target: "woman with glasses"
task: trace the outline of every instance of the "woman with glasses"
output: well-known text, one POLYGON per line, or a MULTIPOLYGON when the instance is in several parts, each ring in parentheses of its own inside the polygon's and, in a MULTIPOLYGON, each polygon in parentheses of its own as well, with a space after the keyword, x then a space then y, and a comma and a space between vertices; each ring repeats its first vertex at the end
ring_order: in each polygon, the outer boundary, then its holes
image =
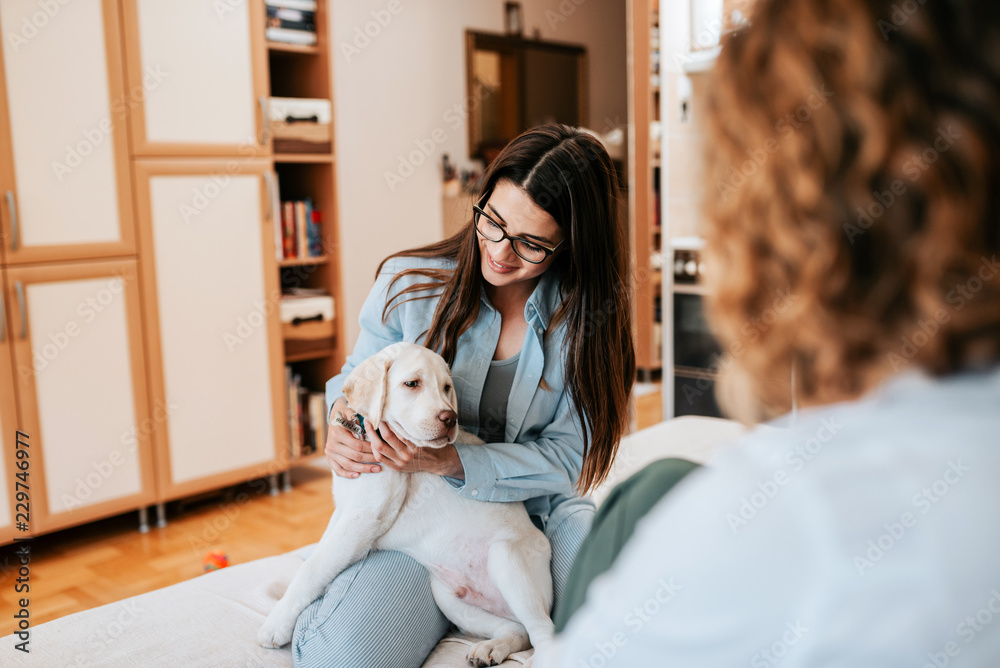
MULTIPOLYGON (((401 341, 417 342, 441 353, 451 366, 461 424, 487 442, 420 451, 383 425, 370 443, 356 440, 347 429, 331 424, 325 455, 338 476, 377 475, 383 465, 398 471, 426 471, 444 476, 461 496, 491 502, 521 501, 551 543, 555 606, 565 586, 572 562, 595 514, 592 502, 579 496, 605 479, 628 420, 628 401, 635 373, 626 235, 618 216, 618 189, 613 164, 601 144, 590 135, 560 124, 531 129, 512 141, 486 170, 472 220, 460 233, 439 243, 390 255, 379 268, 374 286, 360 313, 361 334, 341 373, 328 382, 326 392, 332 413, 353 414, 341 392, 344 378, 356 365, 389 344, 401 341)), ((426 571, 406 554, 377 550, 344 572, 299 618, 292 644, 295 665, 418 667, 451 626, 434 602, 426 571)))

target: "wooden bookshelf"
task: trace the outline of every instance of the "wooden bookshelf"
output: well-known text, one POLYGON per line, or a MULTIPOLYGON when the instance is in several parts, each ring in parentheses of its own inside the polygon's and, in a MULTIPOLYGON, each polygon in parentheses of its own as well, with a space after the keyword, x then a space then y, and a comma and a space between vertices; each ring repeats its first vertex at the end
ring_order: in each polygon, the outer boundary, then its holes
POLYGON ((661 294, 660 276, 655 260, 660 251, 660 228, 658 224, 657 198, 660 166, 659 143, 653 139, 652 124, 659 120, 659 85, 654 63, 653 31, 658 28, 659 2, 655 0, 628 0, 628 60, 629 126, 630 144, 628 173, 629 177, 630 240, 635 274, 635 313, 637 367, 641 378, 655 377, 661 369, 662 329, 656 313, 656 303, 661 294))
MULTIPOLYGON (((324 392, 326 380, 338 373, 344 362, 343 337, 343 321, 338 311, 343 303, 339 263, 340 249, 337 214, 335 155, 335 142, 331 140, 331 151, 322 153, 274 153, 272 159, 280 192, 279 201, 311 199, 315 210, 321 211, 320 230, 324 254, 320 256, 279 260, 278 269, 283 293, 295 288, 323 289, 334 299, 334 333, 332 337, 319 339, 285 337, 283 341, 284 362, 311 392, 324 392)), ((318 0, 315 20, 318 44, 311 46, 266 41, 270 97, 325 99, 333 101, 333 92, 329 30, 329 0, 318 0)), ((322 443, 317 443, 317 452, 322 452, 322 443)), ((318 456, 306 453, 301 459, 318 456)), ((335 122, 331 117, 331 133, 335 122)))

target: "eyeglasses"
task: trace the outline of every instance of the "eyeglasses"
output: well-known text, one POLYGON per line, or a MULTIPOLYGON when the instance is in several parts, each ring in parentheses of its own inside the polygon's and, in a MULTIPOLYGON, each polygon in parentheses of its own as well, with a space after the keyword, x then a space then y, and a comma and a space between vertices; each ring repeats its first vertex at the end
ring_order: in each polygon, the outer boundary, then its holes
POLYGON ((505 239, 510 240, 514 252, 522 259, 533 264, 539 264, 545 261, 565 240, 553 247, 549 248, 523 238, 507 234, 502 225, 494 220, 478 205, 473 205, 475 222, 478 233, 488 240, 494 242, 500 242, 505 239))

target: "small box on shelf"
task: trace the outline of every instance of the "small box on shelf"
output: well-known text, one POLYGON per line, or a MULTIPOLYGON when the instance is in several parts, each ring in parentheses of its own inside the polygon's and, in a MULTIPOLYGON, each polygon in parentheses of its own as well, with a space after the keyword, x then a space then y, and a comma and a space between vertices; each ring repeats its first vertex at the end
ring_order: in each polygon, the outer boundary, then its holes
POLYGON ((282 334, 285 339, 330 339, 335 336, 334 317, 334 298, 327 294, 310 294, 311 291, 299 291, 291 294, 282 294, 280 302, 280 320, 282 324, 282 334))
POLYGON ((269 115, 275 153, 329 154, 332 149, 331 120, 332 116, 331 105, 329 99, 307 98, 271 97, 269 108, 269 115))

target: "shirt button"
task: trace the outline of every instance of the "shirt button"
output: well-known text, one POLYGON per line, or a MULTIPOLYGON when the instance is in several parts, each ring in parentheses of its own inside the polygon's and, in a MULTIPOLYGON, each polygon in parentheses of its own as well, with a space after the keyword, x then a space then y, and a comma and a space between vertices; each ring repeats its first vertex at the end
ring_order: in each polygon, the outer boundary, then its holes
POLYGON ((472 496, 478 496, 479 491, 477 490, 472 490, 470 494, 472 496))

